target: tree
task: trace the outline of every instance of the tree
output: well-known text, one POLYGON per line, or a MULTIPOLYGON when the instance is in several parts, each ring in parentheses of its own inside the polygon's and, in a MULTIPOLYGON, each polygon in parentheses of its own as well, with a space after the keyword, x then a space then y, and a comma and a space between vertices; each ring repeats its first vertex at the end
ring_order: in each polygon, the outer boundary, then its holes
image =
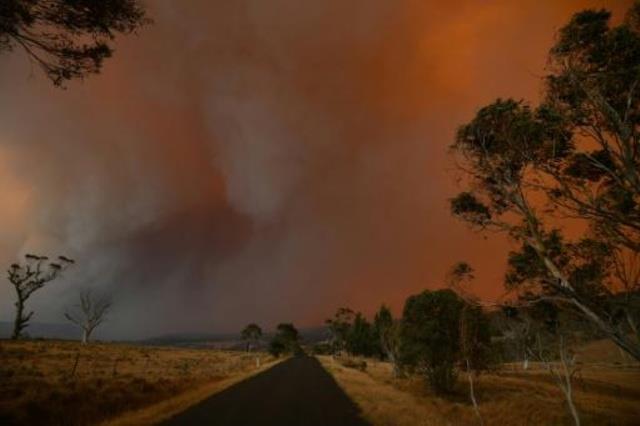
POLYGON ((551 300, 576 310, 623 350, 640 360, 640 343, 628 335, 602 301, 612 293, 610 254, 621 247, 637 252, 640 247, 640 147, 638 133, 640 122, 640 97, 636 96, 640 74, 640 3, 636 3, 623 24, 612 29, 608 25, 610 14, 606 11, 585 11, 577 14, 560 32, 558 40, 550 53, 551 74, 546 78, 546 95, 542 103, 534 108, 522 101, 500 99, 480 110, 472 121, 460 127, 452 148, 470 187, 451 200, 451 212, 476 228, 503 231, 520 244, 522 249, 509 255, 510 272, 506 278, 508 288, 537 296, 539 300, 551 300), (548 225, 560 217, 567 217, 585 222, 590 231, 577 242, 567 242, 559 231, 548 225), (604 262, 600 264, 591 260, 595 257, 604 262))
POLYGON ((531 344, 531 339, 532 321, 528 315, 523 315, 520 311, 519 307, 506 305, 501 307, 501 311, 499 315, 500 324, 499 327, 506 342, 506 348, 511 348, 510 359, 514 358, 522 361, 522 366, 523 370, 529 369, 529 353, 528 349, 531 344))
POLYGON ((47 76, 57 87, 69 80, 97 73, 101 70, 104 59, 109 58, 113 52, 112 42, 117 33, 126 34, 134 32, 143 25, 150 22, 145 15, 145 10, 139 0, 3 0, 0 4, 0 51, 10 51, 17 47, 22 48, 30 58, 40 66, 47 76))
POLYGON ((404 363, 424 373, 433 390, 438 393, 446 393, 452 391, 456 381, 457 375, 455 367, 460 355, 460 331, 459 322, 464 303, 452 290, 446 289, 432 292, 427 290, 417 295, 409 297, 404 306, 401 329, 402 349, 402 359, 404 363))
POLYGON ((80 302, 71 310, 66 311, 64 315, 66 319, 80 327, 82 331, 81 343, 85 344, 89 341, 94 330, 106 320, 106 317, 112 308, 113 304, 111 297, 106 295, 96 296, 89 290, 82 290, 79 295, 80 302))
POLYGON ((282 323, 277 326, 277 331, 276 333, 270 342, 269 351, 273 356, 279 356, 286 353, 298 353, 301 349, 299 343, 299 335, 298 331, 292 323, 282 323))
POLYGON ((482 425, 484 423, 480 414, 474 388, 474 375, 477 375, 488 367, 489 349, 491 336, 490 335, 489 323, 481 308, 478 304, 471 304, 465 303, 461 313, 459 322, 460 334, 461 358, 466 372, 469 385, 469 395, 476 414, 482 425))
POLYGON ((372 356, 376 351, 376 346, 377 340, 374 336, 371 325, 362 314, 358 312, 355 317, 352 324, 347 333, 346 348, 349 353, 353 355, 372 356))
POLYGON ((26 254, 24 264, 12 264, 8 270, 8 277, 10 282, 15 288, 17 299, 15 304, 16 308, 16 314, 14 322, 14 328, 11 339, 16 340, 20 338, 22 334, 22 330, 28 326, 28 322, 33 317, 33 310, 26 315, 24 311, 26 302, 33 292, 41 288, 47 283, 55 279, 69 266, 75 262, 67 257, 61 256, 58 257, 58 262, 50 262, 47 256, 39 256, 31 254, 26 254))
POLYGON ((620 319, 622 323, 626 322, 627 328, 635 335, 637 340, 640 341, 640 253, 628 249, 624 248, 615 248, 612 252, 613 273, 620 286, 620 293, 613 298, 616 311, 616 316, 620 319))
POLYGON ((246 348, 247 352, 250 352, 252 348, 256 346, 262 336, 262 330, 256 323, 251 323, 245 327, 242 331, 241 335, 243 340, 245 340, 246 344, 246 348))
POLYGON ((337 310, 333 318, 327 319, 325 322, 328 326, 331 337, 331 344, 334 354, 339 352, 345 349, 348 336, 355 314, 350 308, 341 307, 337 310))
POLYGON ((573 148, 564 162, 544 164, 544 172, 553 178, 552 184, 545 189, 554 203, 563 209, 565 213, 588 219, 595 232, 615 245, 625 246, 637 252, 640 248, 640 158, 638 133, 640 121, 640 99, 638 93, 640 78, 640 2, 635 2, 621 26, 609 27, 611 13, 605 10, 586 10, 574 15, 570 22, 560 31, 558 39, 550 54, 551 73, 546 79, 547 86, 545 104, 557 114, 566 129, 579 136, 573 139, 573 148))
POLYGON ((390 309, 383 304, 375 315, 373 325, 375 333, 379 340, 379 345, 383 354, 389 361, 393 368, 393 373, 394 377, 400 377, 399 353, 400 349, 400 326, 399 322, 394 320, 390 309))
POLYGON ((567 406, 576 426, 581 424, 580 417, 573 398, 573 379, 578 370, 578 365, 576 361, 576 355, 572 349, 572 344, 576 344, 579 321, 569 312, 559 310, 555 304, 545 301, 526 307, 519 307, 517 316, 528 324, 525 348, 530 358, 534 359, 543 364, 564 396, 567 406))

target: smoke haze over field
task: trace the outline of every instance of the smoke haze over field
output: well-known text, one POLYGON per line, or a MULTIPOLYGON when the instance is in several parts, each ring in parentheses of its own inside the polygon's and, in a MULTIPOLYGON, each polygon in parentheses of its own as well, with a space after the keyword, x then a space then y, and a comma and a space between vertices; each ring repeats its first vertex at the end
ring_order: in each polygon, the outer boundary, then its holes
MULTIPOLYGON (((39 321, 58 322, 82 285, 113 293, 117 307, 105 328, 110 336, 133 337, 176 331, 233 331, 253 320, 268 328, 281 321, 293 321, 300 326, 318 324, 342 304, 370 314, 384 301, 398 312, 407 295, 441 285, 446 269, 457 260, 468 260, 477 270, 476 292, 487 299, 502 293, 502 277, 508 244, 499 238, 483 239, 449 216, 447 201, 456 191, 454 167, 446 152, 457 126, 470 118, 476 109, 500 96, 535 99, 554 32, 576 11, 586 7, 612 8, 618 19, 630 1, 400 1, 192 0, 183 2, 160 0, 148 2, 155 25, 143 29, 137 37, 122 38, 102 74, 60 90, 52 87, 20 51, 0 55, 0 263, 7 266, 25 252, 72 256, 78 263, 63 279, 36 293, 29 302, 39 321)), ((12 287, 0 285, 0 321, 13 317, 12 287)))

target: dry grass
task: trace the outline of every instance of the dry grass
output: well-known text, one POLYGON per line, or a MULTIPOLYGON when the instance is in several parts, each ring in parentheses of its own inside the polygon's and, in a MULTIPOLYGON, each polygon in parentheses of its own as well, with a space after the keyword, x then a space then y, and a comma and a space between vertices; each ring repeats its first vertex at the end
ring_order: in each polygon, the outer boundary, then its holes
MULTIPOLYGON (((190 405, 231 383, 236 378, 241 378, 256 371, 255 355, 214 350, 141 347, 116 344, 94 344, 82 346, 75 342, 37 341, 16 342, 0 341, 0 425, 16 424, 79 425, 94 424, 164 401, 173 401, 146 414, 164 414, 190 405)), ((262 354, 264 363, 271 362, 271 358, 262 354)))
MULTIPOLYGON (((466 378, 461 376, 455 393, 447 398, 438 397, 432 393, 420 377, 394 379, 389 363, 367 360, 367 370, 363 372, 345 366, 326 357, 320 357, 322 364, 333 374, 340 385, 361 408, 366 418, 374 425, 477 425, 478 421, 469 402, 466 378)), ((560 392, 542 366, 534 365, 527 371, 522 371, 519 366, 505 366, 494 373, 481 375, 477 380, 476 391, 485 425, 569 425, 573 423, 566 409, 560 392)), ((640 420, 640 367, 636 364, 607 364, 601 363, 582 364, 575 388, 575 399, 584 425, 638 425, 640 420)))
POLYGON ((425 400, 400 389, 390 382, 386 382, 369 373, 371 367, 378 369, 382 363, 368 362, 366 373, 353 368, 347 367, 327 356, 318 356, 321 363, 335 378, 339 385, 360 408, 365 419, 374 425, 388 426, 439 425, 446 424, 445 418, 441 416, 439 410, 434 401, 425 400))

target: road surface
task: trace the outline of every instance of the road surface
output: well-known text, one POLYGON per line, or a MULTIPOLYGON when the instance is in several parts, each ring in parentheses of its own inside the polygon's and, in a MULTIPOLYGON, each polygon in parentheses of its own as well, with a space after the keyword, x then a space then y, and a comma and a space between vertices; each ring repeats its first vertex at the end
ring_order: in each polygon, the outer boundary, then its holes
POLYGON ((339 387, 331 375, 325 371, 317 359, 306 356, 292 357, 263 372, 214 395, 163 423, 164 426, 217 425, 250 426, 274 425, 291 426, 363 426, 368 424, 360 417, 358 408, 339 387))

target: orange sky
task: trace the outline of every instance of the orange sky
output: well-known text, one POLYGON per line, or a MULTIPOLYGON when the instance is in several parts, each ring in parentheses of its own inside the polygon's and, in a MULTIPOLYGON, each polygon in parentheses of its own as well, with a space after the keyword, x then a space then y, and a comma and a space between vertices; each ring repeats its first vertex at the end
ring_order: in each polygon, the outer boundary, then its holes
MULTIPOLYGON (((252 320, 269 327, 284 320, 304 325, 318 324, 343 304, 370 314, 383 301, 398 311, 407 295, 441 285, 448 266, 461 259, 469 262, 477 269, 476 293, 487 299, 499 297, 508 244, 499 237, 482 238, 449 216, 446 200, 457 192, 452 163, 446 152, 457 126, 472 117, 475 110, 499 96, 536 99, 554 32, 583 7, 608 7, 619 15, 631 1, 461 1, 377 0, 302 2, 293 0, 149 2, 155 25, 141 31, 138 37, 119 39, 116 52, 101 75, 57 91, 18 51, 0 56, 0 211, 4 212, 0 246, 0 261, 7 264, 26 251, 56 254, 59 250, 79 260, 65 280, 33 297, 40 321, 63 321, 60 314, 79 286, 88 285, 115 293, 119 311, 109 323, 108 334, 127 337, 174 331, 231 331, 252 320)), ((0 319, 12 318, 11 288, 0 287, 0 319)))

